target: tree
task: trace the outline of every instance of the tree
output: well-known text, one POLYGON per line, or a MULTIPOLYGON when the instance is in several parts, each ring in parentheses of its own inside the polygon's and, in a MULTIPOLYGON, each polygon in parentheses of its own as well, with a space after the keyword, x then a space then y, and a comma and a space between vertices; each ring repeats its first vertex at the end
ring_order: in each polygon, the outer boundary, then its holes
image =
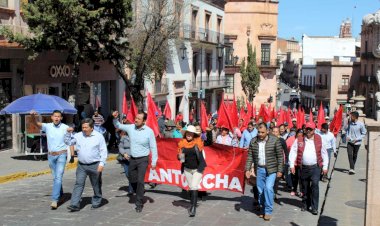
POLYGON ((5 35, 10 42, 17 42, 33 53, 32 57, 36 57, 39 52, 48 51, 61 51, 68 54, 66 62, 72 65, 73 77, 73 91, 77 94, 79 66, 83 63, 94 63, 94 70, 99 68, 97 62, 107 60, 116 65, 121 61, 125 62, 127 58, 129 50, 129 42, 127 38, 127 32, 132 20, 132 7, 131 0, 34 0, 33 2, 23 5, 24 14, 30 30, 30 35, 26 36, 21 34, 15 33, 6 28, 1 30, 1 34, 5 35))
POLYGON ((145 87, 145 81, 152 81, 161 79, 165 71, 168 62, 168 58, 172 53, 171 49, 175 44, 179 36, 181 16, 183 7, 183 1, 171 0, 156 0, 152 1, 140 0, 134 0, 134 20, 131 28, 128 32, 128 37, 130 42, 131 52, 128 62, 122 61, 118 62, 117 67, 119 74, 126 83, 126 94, 130 93, 141 110, 143 103, 143 96, 142 92, 145 87), (124 72, 129 69, 131 78, 124 72))
POLYGON ((258 88, 260 84, 260 71, 257 65, 256 60, 256 47, 252 53, 252 45, 248 39, 247 46, 248 51, 247 64, 244 58, 241 64, 240 70, 241 78, 242 78, 241 83, 243 90, 246 95, 248 100, 252 102, 254 98, 256 93, 258 92, 258 88))

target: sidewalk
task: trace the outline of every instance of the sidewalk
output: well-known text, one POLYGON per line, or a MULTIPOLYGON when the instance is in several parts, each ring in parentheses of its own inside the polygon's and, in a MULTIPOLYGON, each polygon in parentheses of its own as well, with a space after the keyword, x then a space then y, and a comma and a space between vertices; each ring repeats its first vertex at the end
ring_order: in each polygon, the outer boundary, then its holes
MULTIPOLYGON (((0 184, 10 182, 21 179, 29 177, 33 177, 50 173, 49 165, 46 156, 41 160, 35 160, 33 155, 26 155, 23 153, 18 153, 12 150, 5 151, 0 151, 0 162, 1 160, 0 169, 0 184)), ((75 162, 71 164, 69 162, 66 166, 66 170, 72 169, 76 167, 76 159, 75 162)), ((109 153, 108 160, 109 161, 116 159, 116 155, 109 153)))
POLYGON ((357 161, 355 167, 356 175, 348 175, 349 165, 346 146, 341 145, 339 149, 339 153, 333 170, 332 171, 331 178, 324 206, 319 221, 319 226, 335 226, 340 225, 344 226, 346 225, 357 226, 364 225, 365 192, 366 186, 366 173, 367 151, 364 146, 363 143, 359 151, 357 161))

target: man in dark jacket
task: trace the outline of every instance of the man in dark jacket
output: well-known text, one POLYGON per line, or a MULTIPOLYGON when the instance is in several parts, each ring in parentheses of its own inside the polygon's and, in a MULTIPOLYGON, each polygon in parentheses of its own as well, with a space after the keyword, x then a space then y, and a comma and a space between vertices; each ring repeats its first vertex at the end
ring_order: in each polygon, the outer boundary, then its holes
POLYGON ((249 147, 245 173, 247 178, 248 178, 252 175, 256 177, 256 181, 259 193, 259 205, 261 208, 259 216, 260 217, 267 221, 271 220, 273 208, 274 196, 274 189, 273 189, 276 177, 282 177, 283 167, 283 154, 281 144, 278 138, 272 135, 268 135, 268 130, 265 123, 260 123, 258 126, 258 134, 257 138, 252 139, 249 147))

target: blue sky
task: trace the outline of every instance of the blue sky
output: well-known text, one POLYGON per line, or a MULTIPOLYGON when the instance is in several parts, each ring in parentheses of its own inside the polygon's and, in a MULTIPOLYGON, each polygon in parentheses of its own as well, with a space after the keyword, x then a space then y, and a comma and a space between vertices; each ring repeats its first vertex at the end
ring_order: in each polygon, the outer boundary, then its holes
POLYGON ((380 0, 280 0, 279 7, 279 15, 278 19, 279 27, 278 29, 279 37, 284 38, 289 38, 294 37, 301 42, 303 33, 309 36, 335 36, 339 35, 339 28, 342 21, 349 17, 353 22, 353 36, 357 37, 360 32, 362 19, 366 14, 373 13, 380 9, 380 0))

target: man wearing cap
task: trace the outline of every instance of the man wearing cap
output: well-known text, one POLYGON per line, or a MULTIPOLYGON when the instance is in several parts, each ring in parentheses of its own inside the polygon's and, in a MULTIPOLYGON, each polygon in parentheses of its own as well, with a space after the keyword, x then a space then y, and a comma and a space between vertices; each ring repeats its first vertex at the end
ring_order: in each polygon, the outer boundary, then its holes
POLYGON ((168 120, 165 124, 165 129, 163 133, 164 138, 173 138, 173 130, 176 126, 173 120, 168 120))
POLYGON ((330 119, 327 115, 325 118, 325 123, 329 124, 328 125, 329 127, 330 123, 330 119))
POLYGON ((319 182, 322 169, 323 174, 327 174, 328 165, 329 161, 327 151, 323 143, 321 136, 315 133, 315 124, 311 122, 307 122, 305 126, 305 136, 297 138, 292 145, 289 155, 289 162, 292 174, 295 174, 295 165, 300 166, 301 172, 301 178, 303 190, 304 195, 302 199, 303 204, 301 211, 309 210, 311 207, 311 212, 314 216, 318 214, 319 197, 319 182))
POLYGON ((296 128, 294 129, 297 130, 297 119, 296 118, 292 118, 292 128, 296 128))
POLYGON ((242 148, 248 148, 250 143, 251 139, 257 136, 257 130, 254 126, 253 122, 249 122, 247 127, 248 128, 244 130, 240 140, 239 147, 242 148))

